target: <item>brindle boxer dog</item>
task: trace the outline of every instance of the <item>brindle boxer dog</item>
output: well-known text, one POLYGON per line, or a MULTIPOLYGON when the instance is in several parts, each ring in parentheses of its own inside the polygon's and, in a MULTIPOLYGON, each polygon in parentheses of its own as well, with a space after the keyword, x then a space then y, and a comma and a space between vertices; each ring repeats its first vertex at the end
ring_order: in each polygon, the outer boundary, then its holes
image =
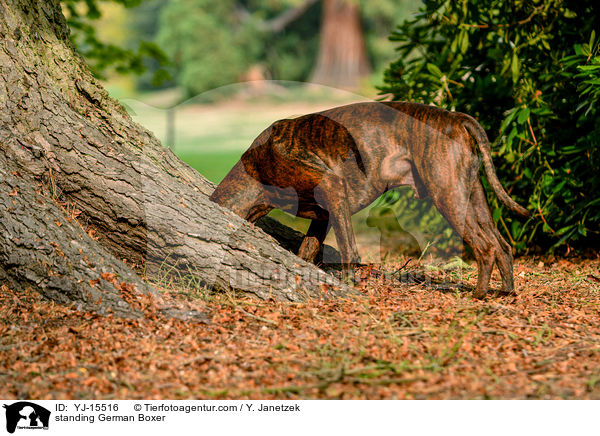
POLYGON ((505 293, 514 292, 512 248, 502 237, 494 224, 479 176, 479 148, 489 183, 497 196, 511 210, 525 217, 529 216, 528 211, 512 200, 500 184, 493 166, 488 139, 484 130, 472 117, 430 106, 405 102, 382 102, 353 104, 295 118, 277 121, 259 135, 211 196, 212 200, 230 209, 252 223, 276 207, 312 221, 298 254, 303 260, 313 261, 331 225, 335 230, 335 235, 341 253, 344 276, 348 278, 352 264, 359 260, 350 216, 364 208, 389 189, 403 185, 411 185, 418 199, 429 195, 437 208, 471 248, 478 264, 478 281, 474 296, 481 299, 486 295, 494 262, 499 267, 505 293))

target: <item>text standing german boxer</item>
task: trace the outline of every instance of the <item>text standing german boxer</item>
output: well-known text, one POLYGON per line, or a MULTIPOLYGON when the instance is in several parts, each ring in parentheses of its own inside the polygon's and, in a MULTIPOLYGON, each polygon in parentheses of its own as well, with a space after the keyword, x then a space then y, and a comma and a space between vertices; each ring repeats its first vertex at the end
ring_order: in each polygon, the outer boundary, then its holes
POLYGON ((502 237, 494 224, 479 176, 478 148, 481 153, 486 174, 493 191, 509 209, 527 218, 529 212, 511 199, 501 185, 493 167, 488 139, 482 127, 470 116, 426 105, 404 102, 372 102, 352 104, 296 118, 277 121, 259 135, 211 196, 212 200, 230 209, 252 223, 276 207, 312 221, 298 253, 304 260, 313 261, 331 225, 334 229, 346 277, 358 257, 350 216, 366 207, 385 191, 403 185, 412 186, 418 199, 429 195, 437 208, 471 248, 478 264, 478 281, 474 296, 481 299, 486 295, 494 262, 499 267, 505 292, 513 292, 513 259, 511 247, 502 237))

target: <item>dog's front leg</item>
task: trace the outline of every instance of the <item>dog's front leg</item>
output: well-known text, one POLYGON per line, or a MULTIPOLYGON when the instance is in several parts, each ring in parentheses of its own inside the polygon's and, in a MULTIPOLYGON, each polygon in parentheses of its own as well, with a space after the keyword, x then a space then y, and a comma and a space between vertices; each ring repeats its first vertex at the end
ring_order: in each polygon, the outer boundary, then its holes
POLYGON ((329 220, 327 219, 323 220, 313 219, 307 232, 302 242, 297 255, 306 261, 313 263, 325 239, 329 229, 329 220))
POLYGON ((341 254, 343 278, 347 281, 354 282, 354 272, 353 265, 360 262, 353 230, 352 225, 350 208, 349 208, 346 183, 344 179, 334 175, 330 175, 322 180, 315 192, 315 198, 320 204, 329 214, 330 223, 335 232, 336 240, 341 254))

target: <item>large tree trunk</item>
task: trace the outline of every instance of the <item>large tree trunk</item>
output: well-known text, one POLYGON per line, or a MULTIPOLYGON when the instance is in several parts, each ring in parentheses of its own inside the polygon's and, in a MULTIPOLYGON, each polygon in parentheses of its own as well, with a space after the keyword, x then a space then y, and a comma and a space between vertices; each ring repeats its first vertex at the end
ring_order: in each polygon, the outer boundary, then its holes
MULTIPOLYGON (((160 144, 152 134, 132 121, 122 107, 108 96, 71 46, 65 21, 58 0, 0 0, 0 278, 18 286, 32 286, 48 297, 64 303, 75 302, 85 309, 102 310, 108 308, 123 315, 136 315, 126 295, 131 291, 154 292, 123 261, 143 267, 147 274, 171 272, 180 275, 193 275, 214 289, 232 289, 265 298, 272 297, 295 301, 308 297, 343 295, 351 291, 331 276, 291 254, 260 230, 209 200, 213 185, 160 144)), ((298 235, 289 235, 279 226, 271 225, 282 239, 298 239, 298 235)))
POLYGON ((316 65, 311 76, 312 82, 345 89, 357 89, 360 84, 360 80, 370 73, 370 64, 367 56, 358 3, 351 0, 323 0, 323 9, 320 36, 320 47, 316 65))

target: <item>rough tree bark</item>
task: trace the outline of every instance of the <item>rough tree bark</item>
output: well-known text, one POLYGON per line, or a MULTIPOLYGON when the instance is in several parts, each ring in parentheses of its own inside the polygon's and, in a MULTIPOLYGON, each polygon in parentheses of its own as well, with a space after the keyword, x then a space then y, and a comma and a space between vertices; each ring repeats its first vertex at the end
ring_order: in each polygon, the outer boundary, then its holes
MULTIPOLYGON (((315 266, 306 263, 281 247, 265 233, 209 200, 213 185, 160 144, 153 135, 132 121, 122 107, 107 95, 70 44, 68 31, 58 0, 0 0, 0 280, 9 282, 14 286, 32 286, 46 296, 62 303, 77 303, 81 308, 101 311, 108 308, 121 315, 136 316, 136 309, 127 303, 126 293, 134 291, 155 292, 122 261, 143 266, 151 275, 167 264, 180 274, 194 274, 214 289, 232 289, 264 298, 272 297, 295 301, 308 297, 338 296, 353 292, 315 266)), ((269 221, 262 224, 292 245, 299 237, 269 221)))
POLYGON ((312 82, 345 89, 357 89, 360 84, 360 80, 370 73, 371 67, 367 56, 358 2, 350 0, 323 0, 323 8, 319 51, 317 62, 311 75, 312 82))

